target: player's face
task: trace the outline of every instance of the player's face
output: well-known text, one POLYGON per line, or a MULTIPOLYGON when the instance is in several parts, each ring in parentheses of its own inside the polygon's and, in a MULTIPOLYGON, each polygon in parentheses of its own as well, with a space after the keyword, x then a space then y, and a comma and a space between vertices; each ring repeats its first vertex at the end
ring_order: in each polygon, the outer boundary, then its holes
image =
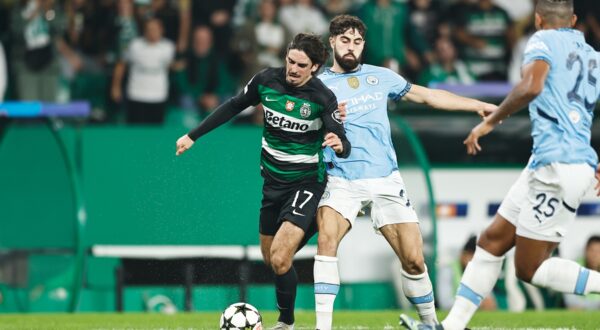
POLYGON ((318 66, 313 64, 309 57, 302 51, 295 49, 290 49, 287 54, 286 59, 286 79, 287 83, 293 86, 298 87, 304 85, 312 77, 312 73, 317 70, 318 66))
POLYGON ((344 71, 353 71, 360 63, 365 42, 364 39, 356 29, 350 28, 344 32, 344 34, 330 38, 330 43, 334 53, 334 60, 344 71))

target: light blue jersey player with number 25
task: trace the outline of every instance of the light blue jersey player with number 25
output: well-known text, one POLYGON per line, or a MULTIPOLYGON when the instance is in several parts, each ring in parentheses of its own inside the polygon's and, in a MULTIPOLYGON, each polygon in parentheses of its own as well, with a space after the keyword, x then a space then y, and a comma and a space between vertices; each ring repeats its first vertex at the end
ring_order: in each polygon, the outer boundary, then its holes
POLYGON ((571 28, 576 22, 572 0, 537 0, 535 16, 536 27, 539 31, 532 36, 526 48, 522 72, 522 80, 505 99, 498 110, 473 129, 465 142, 470 155, 482 151, 477 140, 492 131, 494 127, 509 115, 529 104, 529 112, 532 124, 533 150, 529 163, 502 203, 492 224, 480 235, 474 257, 464 272, 453 307, 445 320, 439 325, 433 327, 421 324, 403 315, 400 322, 410 329, 464 329, 475 312, 483 298, 489 294, 498 278, 505 253, 515 245, 515 265, 518 278, 529 283, 561 292, 581 295, 600 292, 600 274, 569 260, 551 256, 574 220, 582 198, 600 176, 597 167, 598 157, 590 144, 593 113, 600 91, 600 55, 585 41, 582 33, 571 28))

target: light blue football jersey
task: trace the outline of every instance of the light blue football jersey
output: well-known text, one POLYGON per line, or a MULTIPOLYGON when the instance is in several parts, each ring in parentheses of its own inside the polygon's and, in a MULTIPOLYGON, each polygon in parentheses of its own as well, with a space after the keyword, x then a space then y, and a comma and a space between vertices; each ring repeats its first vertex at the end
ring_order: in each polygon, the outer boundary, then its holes
POLYGON ((529 113, 532 125, 533 149, 529 167, 533 169, 555 162, 571 164, 578 163, 586 163, 595 168, 598 161, 597 154, 590 145, 593 114, 600 91, 600 56, 585 40, 582 33, 577 30, 564 28, 553 30, 541 30, 535 33, 528 42, 524 56, 524 65, 537 60, 546 61, 551 67, 542 92, 529 106, 529 113))
POLYGON ((384 177, 389 175, 398 168, 396 155, 392 142, 387 107, 388 98, 398 100, 410 90, 411 84, 394 72, 386 68, 363 64, 357 71, 348 73, 336 73, 327 68, 319 77, 325 85, 332 90, 338 99, 338 103, 345 102, 348 114, 344 126, 346 130, 346 135, 352 146, 352 150, 349 157, 345 159, 337 157, 331 148, 327 148, 324 153, 325 162, 331 162, 334 166, 328 168, 328 174, 352 180, 359 179, 384 177))

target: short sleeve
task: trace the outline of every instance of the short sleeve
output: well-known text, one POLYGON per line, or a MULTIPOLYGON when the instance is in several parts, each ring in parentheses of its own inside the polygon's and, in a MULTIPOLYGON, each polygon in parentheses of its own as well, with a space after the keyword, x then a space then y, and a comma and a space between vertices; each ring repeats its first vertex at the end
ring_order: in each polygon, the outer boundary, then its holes
POLYGON ((523 66, 537 60, 542 60, 547 62, 552 67, 552 58, 548 39, 547 34, 542 34, 538 32, 531 37, 527 44, 524 53, 523 66))
POLYGON ((403 97, 409 92, 412 85, 404 78, 398 74, 388 69, 387 73, 386 78, 389 88, 388 96, 395 101, 397 101, 403 97))

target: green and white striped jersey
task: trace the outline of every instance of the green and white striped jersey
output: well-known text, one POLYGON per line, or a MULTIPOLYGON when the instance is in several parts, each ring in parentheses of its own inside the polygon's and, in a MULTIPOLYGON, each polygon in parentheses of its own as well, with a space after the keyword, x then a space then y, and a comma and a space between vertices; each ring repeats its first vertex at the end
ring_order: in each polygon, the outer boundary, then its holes
POLYGON ((344 140, 345 136, 344 129, 340 119, 336 97, 319 79, 311 79, 304 85, 300 87, 289 86, 285 80, 285 72, 283 68, 265 70, 256 75, 245 88, 244 94, 254 105, 258 102, 262 103, 264 114, 264 128, 262 142, 261 167, 263 175, 280 182, 293 182, 306 179, 316 179, 319 183, 324 181, 326 172, 321 145, 326 131, 331 131, 344 140))
POLYGON ((284 183, 303 181, 312 181, 323 182, 326 178, 326 171, 323 159, 322 145, 325 132, 333 132, 341 139, 344 146, 343 153, 339 157, 346 158, 350 152, 350 144, 346 138, 343 125, 341 121, 336 97, 319 79, 311 78, 305 85, 298 87, 289 85, 285 78, 285 68, 269 68, 258 73, 250 80, 241 93, 221 106, 198 127, 188 134, 194 140, 233 117, 236 114, 248 107, 262 103, 264 114, 264 128, 262 140, 261 165, 262 175, 268 180, 284 183))

